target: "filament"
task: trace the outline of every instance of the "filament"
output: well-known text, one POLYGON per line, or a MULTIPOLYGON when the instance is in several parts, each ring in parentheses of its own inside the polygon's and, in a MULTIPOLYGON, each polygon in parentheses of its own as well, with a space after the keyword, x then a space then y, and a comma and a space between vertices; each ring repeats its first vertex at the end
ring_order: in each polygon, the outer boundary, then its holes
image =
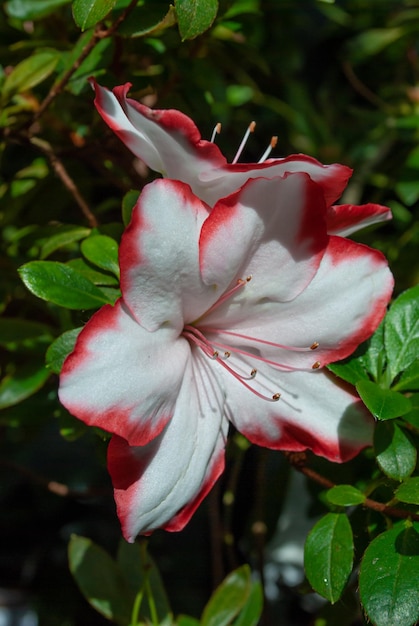
POLYGON ((249 125, 242 140, 237 152, 232 162, 233 164, 237 163, 238 159, 239 159, 244 148, 251 133, 253 133, 255 129, 256 123, 255 121, 252 121, 249 125))

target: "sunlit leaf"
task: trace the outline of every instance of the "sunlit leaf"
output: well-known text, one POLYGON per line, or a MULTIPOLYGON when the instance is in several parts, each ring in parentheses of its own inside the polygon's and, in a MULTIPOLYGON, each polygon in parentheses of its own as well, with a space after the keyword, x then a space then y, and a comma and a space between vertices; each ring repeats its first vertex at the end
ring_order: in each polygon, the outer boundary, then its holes
POLYGON ((391 478, 401 481, 410 476, 415 469, 417 457, 417 451, 408 434, 393 421, 386 421, 377 423, 374 434, 374 446, 377 462, 384 473, 391 478))
POLYGON ((76 24, 83 30, 93 26, 107 16, 114 6, 117 0, 73 0, 73 14, 76 24))
POLYGON ((356 388, 363 401, 372 414, 379 420, 386 420, 399 417, 409 412, 412 407, 410 400, 402 394, 396 391, 389 389, 384 389, 374 382, 366 380, 362 380, 356 384, 356 388))
POLYGON ((179 28, 182 40, 193 39, 207 30, 213 23, 217 14, 218 8, 218 0, 175 0, 175 6, 179 28))

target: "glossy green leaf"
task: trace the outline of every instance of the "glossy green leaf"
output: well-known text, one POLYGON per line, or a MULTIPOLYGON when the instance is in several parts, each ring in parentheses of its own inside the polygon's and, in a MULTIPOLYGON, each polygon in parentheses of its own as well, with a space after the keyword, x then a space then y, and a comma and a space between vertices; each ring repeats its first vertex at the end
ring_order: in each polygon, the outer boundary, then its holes
POLYGON ((52 13, 62 6, 68 4, 70 4, 71 0, 8 0, 10 1, 5 3, 5 12, 11 17, 23 20, 33 20, 40 19, 52 13))
POLYGON ((93 26, 107 16, 114 6, 117 0, 73 0, 73 14, 76 24, 83 30, 93 26))
POLYGON ((263 593, 261 584, 257 581, 252 584, 252 587, 246 602, 239 615, 233 623, 233 626, 257 626, 259 623, 263 608, 263 593))
POLYGON ((41 247, 40 258, 45 259, 57 250, 63 247, 76 242, 90 235, 91 229, 82 227, 66 225, 62 225, 57 228, 57 233, 50 236, 41 247))
POLYGON ((4 83, 2 91, 2 99, 6 101, 16 94, 30 89, 43 81, 54 71, 59 59, 59 51, 47 51, 35 53, 22 61, 17 65, 7 77, 4 83))
POLYGON ((42 387, 50 376, 50 372, 45 367, 42 361, 32 358, 30 362, 22 366, 17 368, 13 374, 6 375, 2 380, 0 384, 0 410, 14 405, 24 400, 32 395, 42 387))
POLYGON ((122 217, 124 225, 127 226, 130 222, 133 209, 138 200, 140 193, 136 190, 129 190, 124 196, 122 202, 122 217))
POLYGON ((23 319, 2 317, 0 320, 0 345, 9 350, 15 350, 21 348, 31 348, 38 343, 43 344, 52 342, 53 336, 52 330, 45 324, 23 319))
POLYGON ((210 28, 216 17, 218 9, 218 0, 175 0, 175 6, 178 22, 179 30, 182 40, 193 39, 210 28))
POLYGON ((70 541, 68 550, 70 570, 85 598, 97 611, 107 618, 124 626, 130 625, 133 600, 133 596, 120 569, 112 558, 100 547, 95 544, 89 539, 73 535, 70 541))
POLYGON ((228 626, 232 621, 240 612, 245 605, 252 589, 250 566, 245 565, 230 573, 214 592, 204 609, 201 621, 201 626, 228 626))
POLYGON ((354 547, 353 546, 352 530, 346 514, 340 513, 329 513, 317 522, 307 537, 304 553, 305 570, 307 578, 314 590, 332 603, 334 603, 340 598, 352 569, 354 547))
POLYGON ((90 281, 96 285, 102 286, 115 287, 119 285, 119 280, 114 274, 104 271, 85 260, 84 258, 79 257, 65 263, 84 276, 90 281))
MULTIPOLYGON (((153 35, 159 33, 163 30, 176 24, 176 13, 173 6, 166 0, 143 0, 140 6, 136 7, 131 13, 129 19, 124 21, 118 29, 119 34, 126 37, 141 37, 153 35)), ((114 15, 119 16, 116 10, 114 15)))
POLYGON ((176 620, 176 626, 200 626, 200 621, 192 617, 185 615, 179 615, 176 620))
POLYGON ((46 353, 46 367, 53 372, 57 374, 61 373, 62 366, 66 358, 73 350, 78 336, 82 329, 83 328, 76 328, 65 332, 61 335, 51 344, 46 353))
POLYGON ((408 479, 403 483, 399 486, 395 493, 395 497, 400 501, 406 503, 419 505, 419 477, 415 476, 408 479))
POLYGON ((329 370, 339 377, 353 385, 354 385, 360 380, 364 379, 368 379, 368 375, 362 363, 359 359, 355 358, 345 360, 340 362, 330 364, 327 366, 329 370))
POLYGON ((328 490, 326 494, 327 499, 329 502, 338 506, 350 506, 362 504, 365 500, 365 495, 355 487, 351 485, 338 485, 328 490))
POLYGON ((393 387, 394 390, 403 391, 410 391, 419 390, 419 358, 417 358, 404 370, 397 382, 393 387))
POLYGON ((94 235, 82 241, 81 250, 86 259, 95 265, 107 271, 112 272, 115 276, 119 277, 118 248, 117 242, 112 238, 105 235, 94 235))
POLYGON ((377 423, 374 434, 374 448, 378 464, 384 473, 391 478, 401 481, 409 477, 415 469, 417 457, 417 451, 408 434, 393 421, 386 421, 377 423))
POLYGON ((20 276, 26 287, 37 297, 70 309, 89 309, 98 307, 109 302, 109 298, 96 286, 75 270, 65 264, 49 261, 31 261, 19 269, 20 276))
POLYGON ((371 413, 379 420, 385 420, 397 418, 409 412, 412 407, 410 400, 402 394, 396 391, 389 389, 384 389, 374 382, 366 380, 362 380, 356 384, 356 388, 361 398, 371 413))
POLYGON ((403 416, 403 421, 405 421, 412 425, 419 430, 419 393, 413 393, 409 398, 412 404, 412 410, 407 414, 403 416))
POLYGON ((419 618, 419 594, 418 587, 419 565, 419 536, 414 527, 402 528, 398 526, 378 536, 368 547, 361 562, 359 582, 359 587, 361 599, 364 609, 372 623, 376 626, 413 626, 419 618))
MULTIPOLYGON (((105 71, 104 69, 111 60, 114 47, 114 41, 110 38, 104 38, 97 44, 72 75, 70 80, 67 85, 67 90, 76 95, 80 94, 84 90, 89 90, 90 86, 88 82, 88 78, 94 76, 98 76, 105 71)), ((58 79, 61 79, 66 72, 76 63, 82 51, 92 36, 92 32, 89 30, 81 35, 74 47, 66 55, 62 55, 60 63, 57 68, 59 72, 58 79)))
POLYGON ((144 589, 144 594, 140 612, 140 616, 144 619, 151 620, 151 615, 148 604, 147 589, 144 587, 147 580, 149 590, 152 596, 159 622, 160 624, 171 615, 170 607, 165 589, 159 572, 153 560, 147 551, 145 543, 139 544, 138 543, 130 544, 123 540, 121 540, 118 551, 117 560, 119 566, 125 578, 127 584, 132 590, 135 595, 142 589, 144 589))
POLYGON ((375 382, 380 379, 386 364, 386 358, 384 342, 384 322, 382 322, 370 339, 366 343, 366 349, 360 356, 360 361, 375 382))
POLYGON ((385 344, 388 357, 388 366, 393 379, 401 372, 407 368, 412 362, 418 358, 419 350, 419 285, 402 293, 394 302, 390 308, 385 320, 385 344))

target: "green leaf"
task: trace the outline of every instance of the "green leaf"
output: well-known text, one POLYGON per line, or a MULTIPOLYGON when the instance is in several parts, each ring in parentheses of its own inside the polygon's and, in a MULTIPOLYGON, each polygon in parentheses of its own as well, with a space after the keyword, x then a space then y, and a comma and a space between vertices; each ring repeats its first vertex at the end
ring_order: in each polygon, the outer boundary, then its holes
MULTIPOLYGON (((88 78, 92 76, 97 76, 104 72, 104 69, 111 60, 113 48, 113 38, 105 38, 100 41, 83 61, 76 71, 72 74, 71 78, 66 87, 73 94, 78 95, 84 90, 89 88, 88 78)), ((59 75, 57 80, 60 80, 64 75, 77 61, 84 48, 93 35, 90 30, 81 35, 74 47, 67 53, 62 55, 60 64, 58 67, 59 75)))
POLYGON ((70 4, 71 0, 11 0, 5 4, 5 12, 11 17, 23 20, 33 20, 40 19, 52 13, 65 4, 70 4))
POLYGON ((351 57, 352 62, 357 63, 367 60, 367 58, 380 52, 388 46, 396 41, 405 34, 404 28, 398 27, 390 28, 386 28, 379 28, 366 30, 352 39, 348 45, 348 51, 351 57))
POLYGON ((176 626, 200 626, 200 621, 192 617, 185 615, 179 615, 176 620, 176 626))
POLYGON ((397 382, 393 387, 394 390, 403 391, 410 391, 419 390, 419 357, 411 363, 401 375, 397 382))
POLYGON ((32 395, 42 387, 50 376, 50 372, 45 367, 43 363, 32 357, 30 362, 17 369, 15 373, 5 376, 0 383, 0 410, 14 405, 24 400, 32 395))
POLYGON ((318 521, 308 535, 305 546, 304 559, 306 575, 313 589, 333 604, 340 598, 352 569, 353 557, 353 548, 352 530, 346 514, 340 513, 329 513, 318 521))
POLYGON ((419 618, 419 600, 418 585, 419 563, 419 536, 414 527, 409 527, 402 530, 398 526, 378 536, 368 547, 361 562, 359 582, 361 601, 368 616, 375 626, 413 626, 419 618))
POLYGON ((14 95, 26 91, 40 83, 48 77, 54 70, 58 62, 60 54, 57 50, 36 53, 22 61, 17 65, 7 77, 3 85, 2 96, 3 101, 7 101, 14 95))
POLYGON ((37 344, 51 343, 53 336, 51 329, 45 324, 22 319, 1 317, 0 320, 0 345, 9 350, 15 350, 21 348, 32 348, 37 344))
POLYGON ((356 388, 361 398, 371 413, 379 420, 385 420, 397 418, 409 412, 412 407, 410 400, 402 394, 396 391, 389 389, 384 389, 374 382, 366 380, 362 380, 356 384, 356 388))
POLYGON ((370 374, 374 381, 379 381, 385 365, 386 361, 384 342, 384 322, 382 322, 370 339, 366 342, 367 346, 367 350, 360 356, 360 360, 366 371, 370 374))
POLYGON ((117 0, 73 0, 73 14, 76 24, 83 30, 93 26, 107 16, 114 6, 117 0))
POLYGON ((356 488, 351 485, 338 485, 328 490, 326 494, 327 499, 329 502, 338 506, 351 506, 361 504, 365 501, 365 495, 360 491, 356 488))
POLYGON ((124 196, 122 202, 122 217, 124 225, 127 226, 130 222, 133 209, 139 198, 140 192, 133 190, 129 190, 124 196))
POLYGON ((178 20, 179 31, 183 41, 187 39, 193 39, 210 28, 216 17, 218 9, 218 0, 175 0, 175 7, 178 20))
POLYGON ((66 265, 74 269, 88 279, 88 280, 96 285, 112 287, 119 286, 119 279, 113 274, 102 270, 80 257, 67 261, 66 265))
POLYGON ((26 287, 35 295, 40 298, 61 306, 72 309, 89 309, 98 307, 110 301, 101 290, 79 273, 65 264, 49 261, 31 261, 19 269, 20 276, 26 287))
POLYGON ((84 596, 93 607, 106 618, 124 626, 130 625, 133 600, 133 596, 120 569, 111 557, 100 547, 95 544, 89 539, 74 535, 70 539, 68 551, 70 570, 84 596))
POLYGON ((83 227, 66 225, 62 225, 57 228, 58 232, 47 239, 41 248, 40 254, 40 258, 44 259, 60 248, 78 241, 90 235, 91 229, 83 227))
POLYGON ((395 496, 399 501, 410 504, 414 504, 419 505, 419 477, 411 477, 401 484, 395 492, 395 496))
POLYGON ((105 235, 92 235, 92 236, 84 240, 81 245, 81 250, 86 259, 103 270, 111 272, 119 278, 118 245, 116 241, 110 237, 105 235))
POLYGON ((393 421, 377 422, 374 434, 374 448, 378 464, 384 473, 391 478, 401 481, 409 477, 416 467, 417 452, 407 433, 393 421))
POLYGON ((419 285, 402 293, 393 303, 385 319, 385 343, 388 360, 388 366, 392 379, 409 366, 412 362, 418 358, 419 348, 419 285))
MULTIPOLYGON (((140 544, 136 543, 130 544, 123 540, 121 540, 118 551, 117 560, 119 566, 125 578, 127 584, 132 590, 135 595, 145 586, 146 581, 149 586, 149 590, 153 599, 157 614, 160 623, 172 614, 166 592, 159 572, 154 562, 148 553, 144 542, 140 544)), ((144 593, 140 614, 142 618, 150 619, 151 615, 147 603, 147 593, 144 593)))
POLYGON ((359 380, 368 379, 368 375, 360 359, 358 358, 350 358, 343 361, 330 364, 327 366, 329 370, 339 377, 353 385, 355 385, 359 380))
MULTIPOLYGON (((130 15, 129 19, 124 21, 118 29, 118 34, 127 37, 141 37, 153 35, 159 33, 163 30, 172 26, 177 23, 175 8, 166 0, 143 0, 140 6, 134 8, 130 15)), ((115 18, 119 15, 115 10, 115 18)))
POLYGON ((252 588, 251 579, 251 573, 248 565, 245 565, 230 573, 226 578, 219 586, 212 595, 203 612, 201 620, 201 626, 228 626, 244 607, 249 597, 252 588))
POLYGON ((66 358, 73 350, 78 336, 82 329, 83 328, 76 328, 65 332, 56 339, 49 347, 46 353, 46 367, 55 374, 60 374, 64 362, 66 358))
POLYGON ((234 622, 232 626, 257 626, 259 623, 263 608, 263 593, 261 584, 258 582, 254 582, 247 600, 238 617, 234 622))

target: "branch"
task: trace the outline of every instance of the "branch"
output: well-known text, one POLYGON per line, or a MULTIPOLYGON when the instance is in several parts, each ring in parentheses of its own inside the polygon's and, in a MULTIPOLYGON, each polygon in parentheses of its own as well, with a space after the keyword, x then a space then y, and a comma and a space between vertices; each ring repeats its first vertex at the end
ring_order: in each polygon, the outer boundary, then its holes
POLYGON ((53 101, 61 92, 67 84, 72 76, 77 70, 90 53, 101 40, 111 36, 128 16, 137 4, 138 0, 131 0, 130 3, 110 27, 105 30, 101 24, 96 25, 94 32, 91 38, 87 43, 78 57, 64 75, 59 82, 52 86, 49 92, 33 116, 30 125, 31 126, 40 118, 53 101))
POLYGON ((70 176, 62 162, 54 151, 51 145, 47 141, 34 137, 29 139, 30 143, 37 147, 42 152, 46 155, 50 162, 53 169, 64 185, 70 193, 86 218, 90 226, 93 228, 98 226, 98 222, 95 216, 73 180, 70 176))
MULTIPOLYGON (((307 460, 307 453, 301 453, 285 452, 286 457, 290 463, 295 469, 322 486, 328 489, 335 487, 337 485, 311 468, 306 466, 307 460)), ((366 498, 362 504, 365 507, 374 510, 390 517, 393 517, 401 519, 411 519, 415 521, 419 521, 419 515, 403 509, 396 508, 374 500, 370 498, 366 498)))

